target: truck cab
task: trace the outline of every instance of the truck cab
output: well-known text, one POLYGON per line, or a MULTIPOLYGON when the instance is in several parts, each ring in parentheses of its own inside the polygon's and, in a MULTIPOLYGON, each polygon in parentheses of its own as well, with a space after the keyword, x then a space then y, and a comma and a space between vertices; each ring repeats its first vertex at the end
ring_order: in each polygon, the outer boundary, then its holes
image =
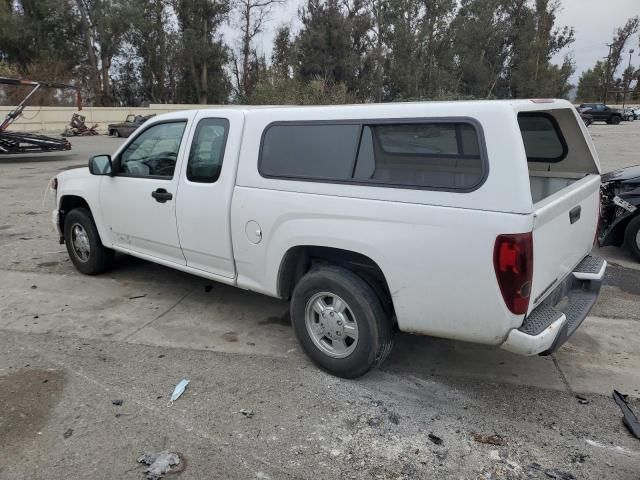
POLYGON ((157 116, 147 122, 112 155, 93 156, 87 168, 67 171, 57 176, 57 206, 52 218, 77 270, 90 275, 108 270, 115 250, 209 279, 289 300, 293 328, 305 352, 320 367, 339 376, 357 377, 382 362, 392 349, 395 330, 498 346, 522 355, 547 354, 560 347, 583 321, 597 297, 606 267, 604 260, 590 256, 598 221, 600 176, 597 154, 584 124, 570 103, 562 100, 447 102, 315 107, 222 108, 185 111, 157 116))

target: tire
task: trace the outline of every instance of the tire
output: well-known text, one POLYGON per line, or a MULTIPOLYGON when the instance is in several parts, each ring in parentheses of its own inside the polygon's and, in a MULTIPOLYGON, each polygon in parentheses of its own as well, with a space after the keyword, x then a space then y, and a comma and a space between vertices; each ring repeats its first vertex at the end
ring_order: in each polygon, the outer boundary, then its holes
POLYGON ((625 244, 627 248, 632 254, 639 263, 640 261, 640 213, 633 218, 629 222, 625 230, 625 244))
POLYGON ((382 364, 393 348, 393 331, 392 324, 373 288, 363 279, 351 271, 338 266, 324 266, 312 270, 302 277, 293 291, 290 309, 292 322, 296 335, 302 347, 311 360, 322 369, 334 375, 345 378, 355 378, 363 375, 372 368, 382 364), (313 306, 319 300, 325 307, 323 317, 313 306), (333 309, 337 303, 345 304, 342 310, 333 309), (313 334, 311 325, 315 325, 313 334), (334 340, 329 339, 330 334, 334 340))
POLYGON ((95 224, 89 210, 82 208, 77 208, 72 210, 65 216, 64 227, 64 237, 67 250, 69 257, 77 270, 86 275, 96 275, 102 273, 110 268, 114 254, 113 250, 105 248, 101 241, 95 224))
POLYGON ((119 130, 116 129, 115 132, 115 137, 117 138, 121 138, 122 136, 119 130))
POLYGON ((616 125, 620 124, 621 120, 621 117, 616 115, 617 116, 612 116, 610 122, 612 123, 610 124, 616 125))

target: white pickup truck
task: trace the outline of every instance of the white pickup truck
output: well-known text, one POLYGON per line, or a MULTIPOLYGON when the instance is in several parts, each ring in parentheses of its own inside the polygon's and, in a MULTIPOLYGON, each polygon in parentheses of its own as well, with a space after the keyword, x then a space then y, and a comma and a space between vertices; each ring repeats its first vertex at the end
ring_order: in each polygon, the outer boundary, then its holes
POLYGON ((157 116, 145 123, 114 154, 91 157, 88 168, 65 171, 53 181, 58 194, 53 220, 76 268, 84 274, 97 274, 108 269, 115 250, 200 276, 290 301, 291 317, 296 335, 309 357, 323 369, 344 377, 357 377, 383 361, 392 349, 394 330, 498 346, 523 355, 547 354, 560 347, 582 322, 597 298, 606 267, 603 259, 590 256, 598 224, 600 175, 596 150, 573 106, 562 100, 447 102, 314 107, 222 108, 186 111, 157 116))

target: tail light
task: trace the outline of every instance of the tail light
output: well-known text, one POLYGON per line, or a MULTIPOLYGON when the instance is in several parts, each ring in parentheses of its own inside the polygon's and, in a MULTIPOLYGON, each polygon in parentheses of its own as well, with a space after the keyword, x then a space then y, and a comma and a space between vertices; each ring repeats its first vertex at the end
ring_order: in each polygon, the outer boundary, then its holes
POLYGON ((496 239, 494 250, 494 266, 497 279, 502 295, 506 305, 512 313, 519 315, 527 313, 531 292, 533 269, 533 241, 531 232, 525 233, 499 235, 496 239))

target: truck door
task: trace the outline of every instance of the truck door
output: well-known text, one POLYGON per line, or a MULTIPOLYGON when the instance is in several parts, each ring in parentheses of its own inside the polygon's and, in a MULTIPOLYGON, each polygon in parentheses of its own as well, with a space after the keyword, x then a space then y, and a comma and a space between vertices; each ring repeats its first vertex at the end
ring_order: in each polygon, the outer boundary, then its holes
POLYGON ((111 231, 114 245, 123 249, 182 265, 186 263, 180 247, 176 222, 176 197, 180 160, 186 150, 186 136, 188 120, 194 113, 185 113, 183 117, 151 124, 135 136, 114 158, 114 177, 104 177, 100 189, 100 203, 107 228, 111 231))
POLYGON ((230 206, 234 185, 244 117, 244 113, 237 111, 230 111, 218 114, 203 111, 197 115, 192 132, 190 146, 181 175, 176 206, 177 221, 180 244, 188 266, 213 274, 228 278, 234 278, 235 274, 230 227, 230 206))

